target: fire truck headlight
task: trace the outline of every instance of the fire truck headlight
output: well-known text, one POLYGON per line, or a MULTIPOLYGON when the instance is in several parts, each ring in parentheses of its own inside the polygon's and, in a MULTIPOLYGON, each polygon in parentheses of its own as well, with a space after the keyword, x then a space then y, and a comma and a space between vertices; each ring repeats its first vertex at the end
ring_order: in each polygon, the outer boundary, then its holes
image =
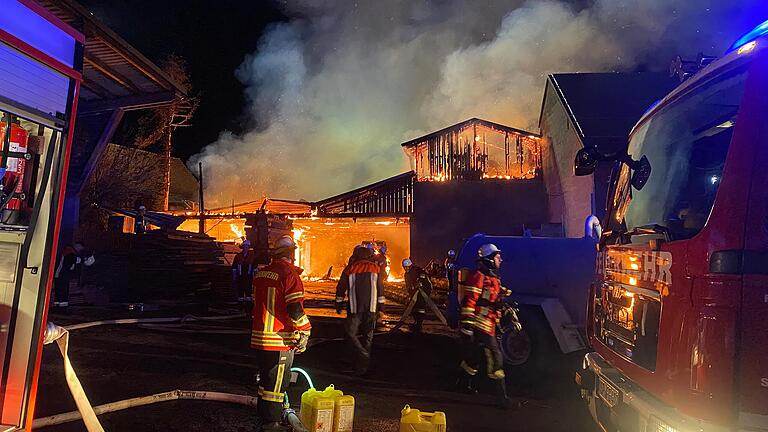
POLYGON ((655 416, 651 416, 648 424, 645 430, 648 432, 681 432, 681 431, 673 427, 655 416))

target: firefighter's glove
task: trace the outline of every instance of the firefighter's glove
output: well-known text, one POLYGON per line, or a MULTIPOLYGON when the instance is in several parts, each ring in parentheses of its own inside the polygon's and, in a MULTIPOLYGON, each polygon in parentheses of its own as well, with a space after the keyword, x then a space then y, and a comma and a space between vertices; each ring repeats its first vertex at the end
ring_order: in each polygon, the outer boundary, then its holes
POLYGON ((295 349, 297 353, 302 353, 306 351, 310 335, 310 330, 304 330, 302 331, 296 331, 297 342, 295 349))
POLYGON ((500 294, 505 297, 510 296, 512 293, 512 291, 508 288, 502 286, 500 290, 500 294))
POLYGON ((343 302, 341 301, 336 301, 335 304, 335 309, 337 314, 341 314, 343 309, 343 302))

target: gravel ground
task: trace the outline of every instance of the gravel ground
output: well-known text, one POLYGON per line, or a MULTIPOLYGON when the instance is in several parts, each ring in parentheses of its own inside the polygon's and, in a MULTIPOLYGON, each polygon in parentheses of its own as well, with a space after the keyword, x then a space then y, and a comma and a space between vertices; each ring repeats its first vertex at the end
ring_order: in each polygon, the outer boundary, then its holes
MULTIPOLYGON (((421 336, 399 331, 381 334, 375 338, 372 371, 363 379, 350 376, 343 342, 333 340, 342 336, 342 319, 327 307, 330 285, 316 284, 308 288, 308 306, 321 306, 310 310, 314 328, 311 349, 296 358, 295 365, 309 370, 318 388, 331 384, 356 398, 355 432, 398 432, 399 414, 405 404, 426 411, 440 410, 446 413, 449 431, 581 431, 597 431, 572 382, 572 371, 579 355, 555 359, 557 366, 543 374, 531 375, 523 368, 507 370, 510 395, 525 403, 519 410, 502 410, 492 407, 492 398, 486 394, 470 396, 452 391, 457 362, 456 341, 450 331, 435 322, 429 322, 421 336)), ((217 323, 191 323, 186 329, 211 328, 240 329, 244 334, 210 334, 142 328, 135 325, 108 325, 72 331, 70 359, 93 405, 178 389, 215 391, 254 395, 255 362, 247 334, 248 320, 242 319, 217 323)), ((249 407, 206 401, 171 401, 102 415, 100 419, 106 431, 254 431, 255 411, 249 407)), ((64 380, 61 357, 54 344, 45 347, 39 385, 36 418, 76 409, 64 380)), ((67 315, 52 314, 51 320, 60 325, 112 318, 197 315, 213 315, 207 306, 201 305, 165 306, 159 310, 148 312, 131 312, 122 307, 72 307, 67 315)), ((82 431, 85 427, 79 421, 40 430, 53 431, 82 431)), ((290 400, 297 401, 306 386, 301 380, 289 392, 290 400)), ((395 320, 403 308, 399 306, 388 306, 385 319, 395 320)))

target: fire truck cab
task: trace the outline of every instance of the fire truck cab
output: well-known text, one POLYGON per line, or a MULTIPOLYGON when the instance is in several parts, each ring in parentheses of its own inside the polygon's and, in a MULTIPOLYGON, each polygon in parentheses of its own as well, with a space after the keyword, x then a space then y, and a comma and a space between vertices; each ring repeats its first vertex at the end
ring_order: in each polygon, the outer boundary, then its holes
MULTIPOLYGON (((596 274, 587 305, 587 335, 593 352, 586 354, 582 370, 575 376, 594 418, 604 431, 768 431, 768 192, 768 20, 735 43, 724 56, 705 65, 654 106, 638 121, 630 136, 627 154, 611 158, 618 160, 611 184, 596 266, 596 274)), ((576 156, 576 174, 589 174, 596 160, 608 158, 585 148, 576 156)))
POLYGON ((84 36, 31 0, 4 0, 0 16, 0 431, 31 428, 50 288, 52 283, 58 233, 65 188, 68 154, 74 127, 75 108, 81 77, 84 36))

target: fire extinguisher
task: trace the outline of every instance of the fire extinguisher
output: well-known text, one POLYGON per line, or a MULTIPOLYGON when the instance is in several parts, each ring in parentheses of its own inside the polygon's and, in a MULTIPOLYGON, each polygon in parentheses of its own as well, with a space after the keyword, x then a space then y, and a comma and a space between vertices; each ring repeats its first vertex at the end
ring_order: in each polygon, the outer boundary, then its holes
MULTIPOLYGON (((0 196, 5 196, 1 201, 5 201, 12 193, 13 197, 5 204, 5 210, 20 210, 24 199, 24 174, 26 166, 26 159, 22 157, 8 157, 7 163, 3 160, 2 151, 6 138, 6 134, 7 122, 0 122, 0 167, 5 166, 5 172, 0 181, 3 187, 0 191, 0 196)), ((9 151, 15 153, 27 153, 29 133, 20 125, 13 123, 11 127, 9 151)))

